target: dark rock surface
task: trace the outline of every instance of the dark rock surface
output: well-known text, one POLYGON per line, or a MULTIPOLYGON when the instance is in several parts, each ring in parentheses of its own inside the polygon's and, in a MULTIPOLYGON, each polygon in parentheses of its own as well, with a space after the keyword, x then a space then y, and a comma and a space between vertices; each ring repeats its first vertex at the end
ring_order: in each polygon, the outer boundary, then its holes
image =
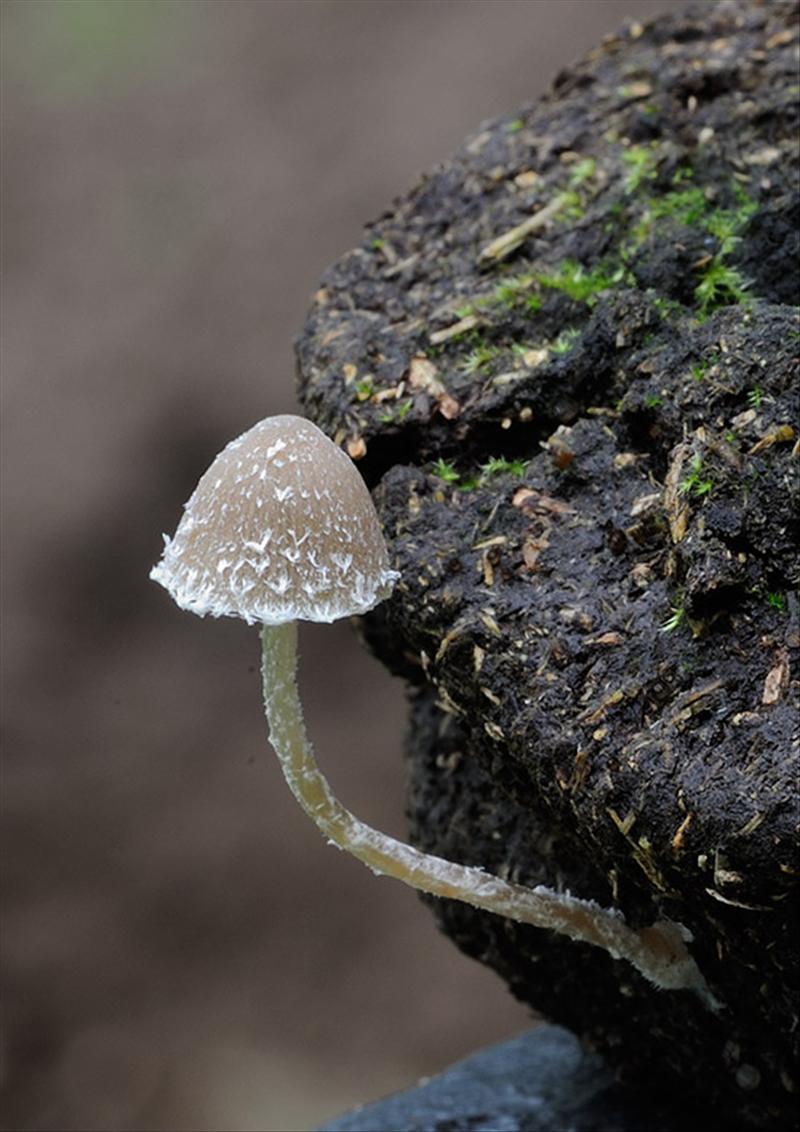
POLYGON ((545 1026, 474 1054, 413 1089, 358 1109, 324 1125, 318 1132, 520 1132, 674 1132, 702 1128, 706 1132, 733 1132, 730 1123, 720 1124, 709 1111, 661 1098, 645 1097, 620 1088, 597 1056, 584 1053, 576 1039, 560 1027, 545 1026))
POLYGON ((678 1080, 756 1126, 787 1127, 797 1099, 797 950, 789 935, 797 914, 798 808, 797 397, 797 11, 795 3, 742 3, 706 4, 625 30, 558 77, 549 97, 481 130, 367 229, 364 242, 326 273, 297 348, 304 409, 358 460, 374 491, 402 582, 364 627, 373 650, 411 687, 410 808, 413 840, 429 850, 529 884, 545 883, 620 909, 635 927, 669 917, 692 931, 692 952, 724 1010, 715 1018, 689 993, 661 993, 602 952, 453 904, 436 905, 439 922, 460 947, 502 973, 515 994, 599 1048, 627 1079, 678 1080))

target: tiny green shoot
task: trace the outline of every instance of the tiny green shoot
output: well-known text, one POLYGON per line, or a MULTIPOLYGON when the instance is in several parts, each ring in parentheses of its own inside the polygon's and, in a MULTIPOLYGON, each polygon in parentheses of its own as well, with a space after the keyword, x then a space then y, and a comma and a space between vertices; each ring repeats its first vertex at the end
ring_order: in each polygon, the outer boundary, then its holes
POLYGON ((645 181, 656 179, 656 171, 654 166, 655 156, 653 150, 640 146, 632 146, 622 152, 622 159, 628 168, 624 181, 625 190, 628 194, 632 194, 638 190, 645 181))
POLYGON ((700 307, 700 316, 704 317, 720 306, 743 303, 747 297, 746 293, 749 285, 739 270, 722 262, 722 252, 710 262, 693 293, 700 307))
POLYGON ((522 460, 510 460, 500 457, 496 457, 491 459, 480 467, 483 476, 487 477, 505 474, 513 475, 519 478, 524 475, 528 465, 528 461, 522 460))
POLYGON ((624 275, 624 269, 619 267, 611 271, 601 265, 587 269, 583 264, 571 259, 565 259, 551 272, 541 273, 536 277, 542 287, 561 291, 576 302, 586 302, 591 305, 598 293, 608 289, 620 281, 624 275))
POLYGON ((432 466, 433 474, 447 483, 457 483, 460 477, 458 472, 452 463, 447 461, 440 457, 432 466))
POLYGON ((580 334, 579 328, 565 328, 551 344, 550 349, 552 353, 558 356, 562 356, 568 354, 572 349, 576 341, 580 334))
POLYGON ((701 454, 696 454, 691 461, 689 471, 679 485, 679 489, 682 494, 689 494, 698 497, 709 495, 713 489, 713 480, 703 476, 703 463, 701 454))
POLYGON ((463 364, 464 372, 470 375, 477 373, 485 368, 493 360, 497 353, 496 349, 484 342, 480 342, 465 358, 463 364))
POLYGON ((594 174, 596 169, 596 160, 590 156, 575 163, 572 167, 570 172, 569 181, 570 188, 575 189, 591 178, 594 174))
POLYGON ((679 598, 671 607, 670 615, 663 623, 661 627, 663 632, 674 632, 684 623, 686 616, 683 598, 679 598))

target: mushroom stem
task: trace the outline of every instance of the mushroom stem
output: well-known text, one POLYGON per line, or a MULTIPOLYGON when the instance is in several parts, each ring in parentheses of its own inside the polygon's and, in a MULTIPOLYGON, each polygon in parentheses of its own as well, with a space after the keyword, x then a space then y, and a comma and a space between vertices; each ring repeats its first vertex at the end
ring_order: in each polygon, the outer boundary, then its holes
POLYGON ((619 912, 539 885, 533 889, 503 880, 479 868, 461 865, 420 851, 362 823, 337 800, 315 760, 305 728, 296 679, 297 657, 297 622, 262 626, 262 668, 264 699, 270 741, 280 761, 286 781, 301 806, 331 842, 364 862, 375 873, 393 877, 416 889, 438 897, 459 900, 504 917, 547 929, 605 949, 612 957, 626 959, 648 980, 661 989, 694 989, 712 1011, 719 1008, 686 945, 691 933, 674 923, 665 920, 638 931, 628 926, 619 912))

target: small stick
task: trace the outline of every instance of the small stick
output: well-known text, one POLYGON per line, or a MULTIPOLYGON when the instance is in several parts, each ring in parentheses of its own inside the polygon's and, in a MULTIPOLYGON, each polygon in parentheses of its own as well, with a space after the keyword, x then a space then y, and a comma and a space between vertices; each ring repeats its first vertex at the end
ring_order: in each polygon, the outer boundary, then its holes
POLYGON ((478 266, 485 266, 505 259, 523 243, 529 236, 543 227, 568 203, 568 194, 559 194, 545 206, 521 223, 493 240, 480 251, 478 258, 478 266))

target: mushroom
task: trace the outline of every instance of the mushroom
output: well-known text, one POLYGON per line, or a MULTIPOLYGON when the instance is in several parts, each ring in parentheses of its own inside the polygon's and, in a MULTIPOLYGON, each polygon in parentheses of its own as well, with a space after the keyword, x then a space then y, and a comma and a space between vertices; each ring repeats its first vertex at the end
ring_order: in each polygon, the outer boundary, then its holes
POLYGON ((164 554, 149 576, 166 588, 180 607, 202 616, 233 616, 261 626, 263 690, 270 741, 280 760, 286 781, 301 806, 331 842, 355 856, 376 873, 392 876, 421 891, 440 897, 460 900, 505 917, 555 931, 603 948, 616 958, 625 958, 659 988, 695 990, 712 1007, 715 1003, 684 941, 692 937, 682 926, 666 921, 636 931, 615 910, 540 886, 533 889, 501 879, 477 867, 468 867, 422 852, 362 823, 337 800, 316 762, 306 734, 296 681, 298 620, 329 622, 368 611, 389 595, 399 574, 391 568, 378 517, 364 482, 346 454, 312 423, 296 416, 284 415, 265 419, 226 446, 200 480, 185 509, 174 538, 165 537, 164 554))

